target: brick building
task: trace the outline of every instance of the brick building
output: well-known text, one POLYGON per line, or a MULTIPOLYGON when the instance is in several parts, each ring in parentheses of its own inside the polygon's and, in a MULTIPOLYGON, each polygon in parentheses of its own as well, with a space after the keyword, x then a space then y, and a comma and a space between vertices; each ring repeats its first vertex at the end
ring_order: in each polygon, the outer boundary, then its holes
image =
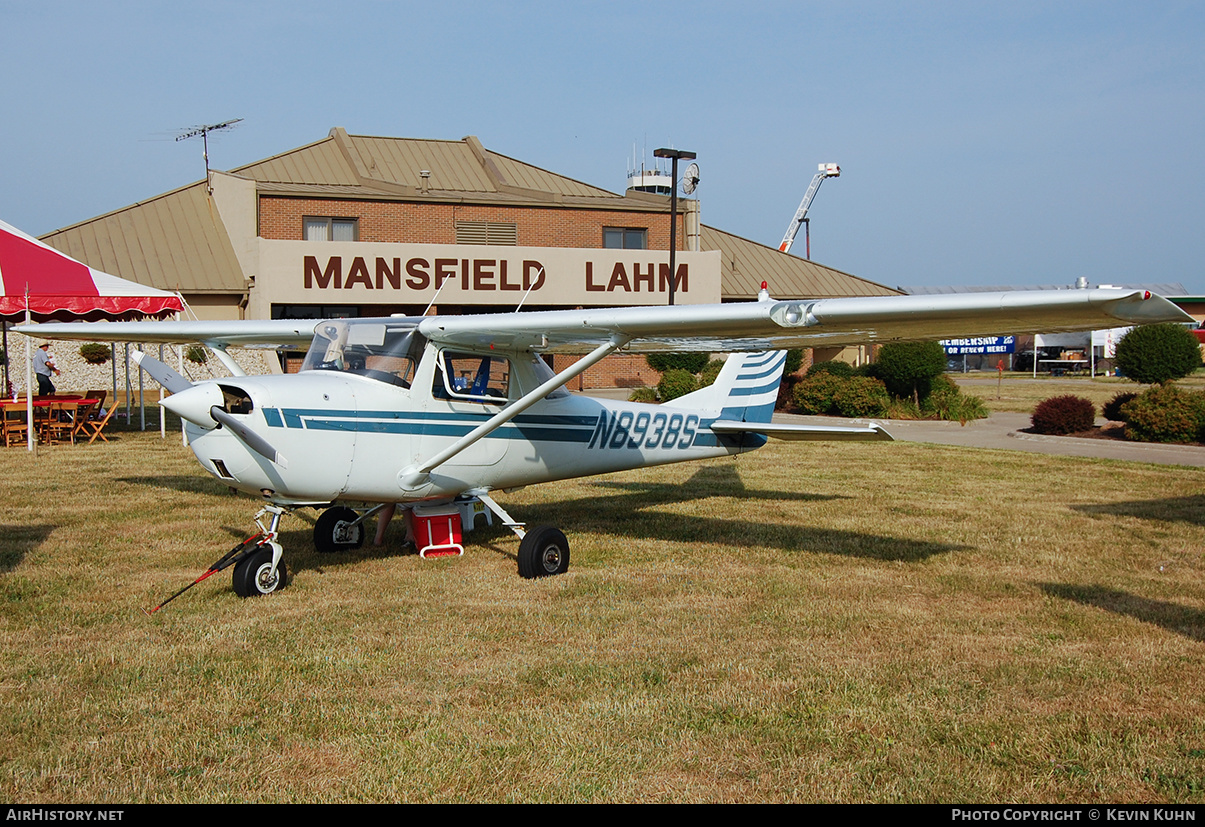
MULTIPOLYGON (((897 291, 701 224, 698 200, 680 199, 675 274, 669 273, 669 196, 632 190, 616 194, 489 151, 474 137, 451 141, 352 136, 337 127, 323 140, 227 172, 43 236, 45 242, 92 266, 152 286, 179 291, 200 319, 299 318, 401 314, 512 312, 521 303, 524 310, 666 303, 670 279, 674 278, 677 303, 753 300, 764 278, 777 298, 888 295, 897 291)), ((613 357, 583 376, 582 386, 629 386, 655 382, 656 376, 639 357, 613 357)))

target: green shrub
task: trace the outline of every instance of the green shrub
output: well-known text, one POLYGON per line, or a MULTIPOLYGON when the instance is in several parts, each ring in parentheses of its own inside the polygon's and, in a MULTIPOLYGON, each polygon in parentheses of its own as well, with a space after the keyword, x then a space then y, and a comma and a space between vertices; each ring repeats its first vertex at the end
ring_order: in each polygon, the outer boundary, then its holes
POLYGON ((657 391, 653 388, 644 387, 635 389, 629 397, 628 401, 646 403, 653 403, 657 402, 657 391))
POLYGON ((919 420, 923 418, 922 414, 918 405, 911 399, 899 399, 892 396, 887 414, 887 418, 902 420, 919 420))
POLYGON ((698 389, 697 380, 693 374, 683 369, 671 368, 664 373, 657 387, 658 394, 663 403, 685 395, 698 389))
POLYGON ((707 364, 701 371, 699 381, 699 388, 706 387, 713 385, 718 375, 725 363, 723 360, 710 360, 707 364))
POLYGON ((925 416, 947 421, 957 421, 963 424, 971 420, 986 418, 990 415, 990 411, 981 397, 961 393, 949 394, 933 392, 922 405, 921 409, 925 416))
POLYGON ((1205 440, 1205 392, 1184 391, 1172 384, 1165 384, 1150 388, 1122 406, 1121 413, 1126 424, 1125 430, 1127 439, 1148 442, 1190 443, 1205 440))
POLYGON ((947 375, 943 374, 933 380, 930 393, 921 404, 920 409, 927 416, 949 421, 958 421, 963 424, 972 419, 986 418, 990 413, 980 397, 964 394, 956 382, 947 375))
POLYGON ((1115 395, 1107 402, 1102 407, 1102 416, 1109 421, 1118 422, 1125 422, 1121 409, 1124 405, 1138 396, 1138 394, 1133 392, 1120 392, 1115 395))
POLYGON ((933 378, 931 382, 930 389, 930 396, 936 395, 949 396, 957 395, 961 392, 960 387, 954 379, 945 373, 943 373, 933 378))
POLYGON ((802 349, 792 349, 787 351, 784 370, 784 375, 791 375, 797 373, 800 369, 802 365, 804 353, 802 349))
POLYGON ((806 377, 811 377, 820 374, 828 374, 844 378, 852 377, 854 374, 854 368, 847 363, 835 360, 814 363, 806 373, 806 377))
POLYGON ((93 342, 82 344, 78 351, 87 364, 98 365, 107 363, 112 357, 112 351, 111 346, 93 342))
POLYGON ((785 375, 780 383, 775 404, 775 410, 784 412, 797 413, 798 411, 794 399, 794 389, 803 379, 797 375, 785 375))
POLYGON ((1187 376, 1201 365, 1200 347, 1194 335, 1182 325, 1174 323, 1139 326, 1128 332, 1117 344, 1115 363, 1126 377, 1144 384, 1163 383, 1187 376))
POLYGON ((830 373, 822 371, 806 377, 796 383, 793 394, 795 404, 800 414, 817 415, 827 415, 835 412, 834 398, 844 385, 846 380, 830 373))
POLYGON ((197 344, 188 347, 185 352, 185 359, 196 364, 205 364, 208 360, 209 356, 208 351, 204 346, 197 344))
POLYGON ((841 381, 841 385, 833 395, 832 406, 836 414, 847 417, 882 417, 887 414, 890 398, 885 386, 880 380, 868 377, 851 377, 841 381))
POLYGON ((671 370, 684 370, 693 376, 701 372, 709 361, 709 354, 702 352, 661 352, 646 354, 646 362, 651 368, 663 374, 671 370))
POLYGON ((1072 395, 1066 395, 1047 399, 1038 404, 1032 416, 1033 430, 1040 434, 1063 435, 1091 430, 1095 420, 1095 407, 1090 400, 1072 395))
POLYGON ((875 364, 874 375, 885 383, 889 393, 899 398, 911 398, 918 404, 929 395, 933 380, 944 372, 946 364, 946 354, 938 342, 905 342, 884 344, 880 349, 875 364))

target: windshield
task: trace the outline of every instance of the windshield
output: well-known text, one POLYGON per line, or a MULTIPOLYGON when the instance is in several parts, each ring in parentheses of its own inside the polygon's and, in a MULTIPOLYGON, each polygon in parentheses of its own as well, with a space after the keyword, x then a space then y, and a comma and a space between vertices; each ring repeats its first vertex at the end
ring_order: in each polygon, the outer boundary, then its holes
POLYGON ((419 355, 423 346, 422 338, 416 331, 417 323, 413 320, 400 318, 395 321, 379 319, 343 319, 320 322, 315 330, 315 335, 300 371, 321 370, 333 370, 347 372, 406 388, 410 387, 419 355))

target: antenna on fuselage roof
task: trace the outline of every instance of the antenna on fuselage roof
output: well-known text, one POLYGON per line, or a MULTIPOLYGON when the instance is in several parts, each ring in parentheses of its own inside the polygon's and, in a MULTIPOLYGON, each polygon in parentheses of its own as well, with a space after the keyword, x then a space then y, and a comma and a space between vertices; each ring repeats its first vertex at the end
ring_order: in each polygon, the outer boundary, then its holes
POLYGON ((535 275, 535 277, 517 306, 514 312, 518 313, 533 289, 539 281, 544 272, 542 266, 535 275))
POLYGON ((445 285, 453 279, 450 275, 440 283, 435 293, 424 311, 421 315, 426 316, 434 305, 445 285))

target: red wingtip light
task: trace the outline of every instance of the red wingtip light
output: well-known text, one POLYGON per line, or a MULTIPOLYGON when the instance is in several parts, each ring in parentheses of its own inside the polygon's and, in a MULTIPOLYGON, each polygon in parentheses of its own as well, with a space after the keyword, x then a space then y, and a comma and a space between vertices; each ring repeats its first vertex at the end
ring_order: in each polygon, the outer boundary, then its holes
POLYGON ((768 282, 763 280, 761 284, 761 289, 765 290, 768 289, 768 282))
POLYGON ((1150 291, 1144 291, 1144 297, 1143 295, 1144 300, 1150 299, 1151 295, 1152 295, 1150 291))

